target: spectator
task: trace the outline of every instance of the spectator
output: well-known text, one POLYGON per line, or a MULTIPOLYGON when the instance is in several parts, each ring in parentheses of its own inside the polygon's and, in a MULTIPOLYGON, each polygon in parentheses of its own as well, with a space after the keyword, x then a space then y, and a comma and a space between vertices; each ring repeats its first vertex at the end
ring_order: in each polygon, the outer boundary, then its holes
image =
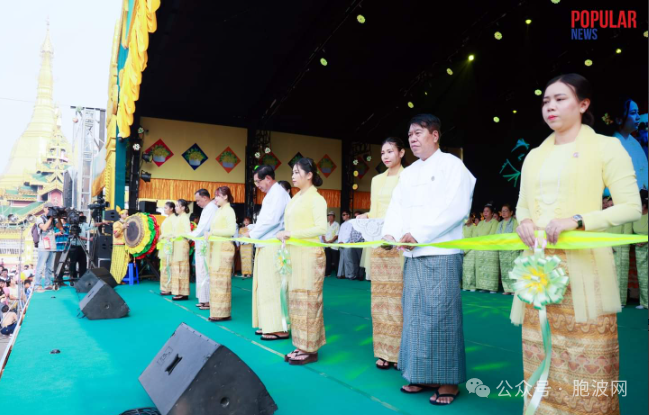
POLYGON ((13 334, 15 328, 18 320, 17 315, 15 312, 9 310, 9 308, 7 305, 3 305, 2 310, 2 322, 0 326, 0 334, 7 336, 13 334))
MULTIPOLYGON (((337 242, 340 226, 335 220, 335 214, 333 211, 329 211, 327 215, 328 224, 327 225, 327 233, 320 237, 321 242, 329 244, 335 243, 337 242)), ((339 255, 338 248, 332 247, 325 248, 326 264, 325 276, 329 277, 332 271, 337 273, 339 262, 339 255)))
POLYGON ((29 298, 32 292, 31 284, 32 284, 30 279, 28 279, 24 281, 24 287, 26 298, 29 298))
MULTIPOLYGON (((54 261, 56 252, 53 250, 48 250, 44 241, 44 237, 54 232, 54 228, 57 228, 62 234, 63 230, 61 223, 52 216, 48 216, 51 208, 54 206, 50 201, 44 204, 44 211, 45 215, 38 218, 36 222, 39 228, 38 261, 36 272, 35 284, 38 290, 43 290, 40 286, 44 278, 44 289, 49 290, 53 289, 51 285, 54 278, 54 261)), ((49 249, 55 249, 52 245, 49 249)))

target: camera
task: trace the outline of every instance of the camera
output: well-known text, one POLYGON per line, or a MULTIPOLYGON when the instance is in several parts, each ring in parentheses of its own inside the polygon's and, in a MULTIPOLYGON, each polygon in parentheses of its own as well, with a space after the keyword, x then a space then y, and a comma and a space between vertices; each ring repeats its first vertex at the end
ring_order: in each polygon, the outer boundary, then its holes
POLYGON ((99 196, 96 201, 95 203, 91 204, 88 205, 88 209, 93 210, 102 210, 110 206, 111 205, 107 202, 106 202, 104 197, 103 196, 99 196))
POLYGON ((66 209, 62 207, 57 206, 53 206, 49 208, 48 207, 48 212, 46 215, 47 218, 61 218, 66 217, 66 209))

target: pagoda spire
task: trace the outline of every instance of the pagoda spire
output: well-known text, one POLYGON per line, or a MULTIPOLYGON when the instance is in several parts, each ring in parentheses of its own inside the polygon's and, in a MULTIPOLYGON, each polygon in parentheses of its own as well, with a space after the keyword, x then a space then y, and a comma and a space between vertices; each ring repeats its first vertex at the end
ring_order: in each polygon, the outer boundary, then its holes
POLYGON ((47 24, 46 35, 41 47, 41 65, 38 77, 37 95, 31 119, 22 135, 13 145, 9 162, 5 169, 4 174, 0 179, 0 187, 10 188, 22 185, 24 181, 24 172, 35 170, 37 165, 46 154, 48 144, 55 136, 57 121, 53 99, 53 83, 52 66, 54 54, 50 34, 48 20, 47 24))

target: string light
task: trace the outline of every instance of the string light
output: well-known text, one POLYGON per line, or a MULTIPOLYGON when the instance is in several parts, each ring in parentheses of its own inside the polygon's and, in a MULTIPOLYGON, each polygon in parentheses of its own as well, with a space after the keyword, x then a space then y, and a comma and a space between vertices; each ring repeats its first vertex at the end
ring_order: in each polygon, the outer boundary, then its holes
POLYGON ((354 177, 358 177, 359 173, 358 171, 354 171, 353 173, 354 177))
POLYGON ((414 108, 414 103, 410 102, 407 103, 407 104, 409 108, 412 108, 410 109, 414 108))
POLYGON ((453 72, 451 68, 448 68, 446 71, 448 75, 453 75, 453 72))
POLYGON ((517 110, 513 110, 513 114, 517 114, 517 110))
POLYGON ((501 40, 503 36, 501 32, 498 31, 494 33, 494 36, 496 40, 501 40))
POLYGON ((469 55, 468 59, 469 61, 473 61, 475 59, 474 55, 469 55))
POLYGON ((358 184, 353 184, 352 188, 354 189, 352 190, 357 190, 358 188, 358 184))
POLYGON ((493 120, 495 123, 499 123, 500 122, 500 118, 498 117, 494 117, 493 120))
POLYGON ((623 53, 622 52, 622 49, 618 48, 617 50, 616 48, 616 53, 619 54, 623 53))
POLYGON ((559 4, 561 0, 552 0, 550 1, 554 4, 559 4))
POLYGON ((321 58, 320 61, 321 65, 326 67, 328 65, 328 61, 324 58, 321 58))
POLYGON ((535 95, 540 96, 542 95, 542 91, 539 89, 537 89, 534 91, 535 95))
POLYGON ((364 16, 360 14, 357 16, 357 20, 360 24, 364 24, 366 20, 364 16))
POLYGON ((585 66, 589 67, 592 66, 593 62, 592 60, 588 59, 584 62, 585 66))
POLYGON ((532 20, 530 19, 526 19, 525 22, 528 26, 529 25, 532 23, 532 20))

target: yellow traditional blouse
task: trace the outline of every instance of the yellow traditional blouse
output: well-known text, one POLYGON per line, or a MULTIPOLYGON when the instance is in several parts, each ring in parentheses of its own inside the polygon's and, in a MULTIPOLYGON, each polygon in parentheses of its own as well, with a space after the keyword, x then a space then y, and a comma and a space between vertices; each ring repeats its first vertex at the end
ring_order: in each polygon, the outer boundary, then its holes
POLYGON ((483 220, 479 222, 479 224, 475 228, 472 233, 472 237, 478 237, 490 235, 495 234, 499 223, 493 218, 489 221, 483 220))
POLYGON ((471 238, 474 236, 473 234, 476 228, 476 226, 472 224, 473 225, 467 226, 463 226, 463 237, 466 238, 471 238))
MULTIPOLYGON (((578 213, 582 216, 586 231, 604 231, 610 227, 637 220, 641 214, 640 200, 635 173, 630 157, 617 139, 596 134, 589 126, 583 124, 573 144, 555 145, 555 134, 550 135, 539 147, 532 150, 526 158, 522 169, 520 194, 516 211, 518 220, 531 219, 536 226, 542 227, 553 218, 569 218, 578 213), (607 186, 616 205, 602 211, 602 193, 607 186)), ((599 316, 622 311, 611 247, 566 251, 568 273, 570 280, 576 322, 591 321, 599 316)), ((515 297, 511 318, 516 325, 522 323, 524 308, 520 300, 515 297)))
POLYGON ((305 191, 298 192, 288 203, 285 212, 284 218, 286 231, 290 232, 291 238, 307 240, 315 242, 319 242, 319 237, 327 232, 327 205, 325 200, 317 191, 316 186, 311 186, 305 191))
POLYGON ((389 170, 372 178, 371 187, 371 204, 370 209, 367 213, 368 218, 385 218, 391 200, 392 194, 397 185, 401 172, 405 169, 401 166, 396 175, 388 176, 389 170))
POLYGON ((236 214, 228 202, 218 209, 213 218, 210 227, 210 235, 224 237, 232 237, 236 232, 236 214))
POLYGON ((633 222, 632 229, 633 227, 633 233, 638 234, 647 235, 648 233, 648 216, 649 215, 645 214, 637 221, 633 222))

